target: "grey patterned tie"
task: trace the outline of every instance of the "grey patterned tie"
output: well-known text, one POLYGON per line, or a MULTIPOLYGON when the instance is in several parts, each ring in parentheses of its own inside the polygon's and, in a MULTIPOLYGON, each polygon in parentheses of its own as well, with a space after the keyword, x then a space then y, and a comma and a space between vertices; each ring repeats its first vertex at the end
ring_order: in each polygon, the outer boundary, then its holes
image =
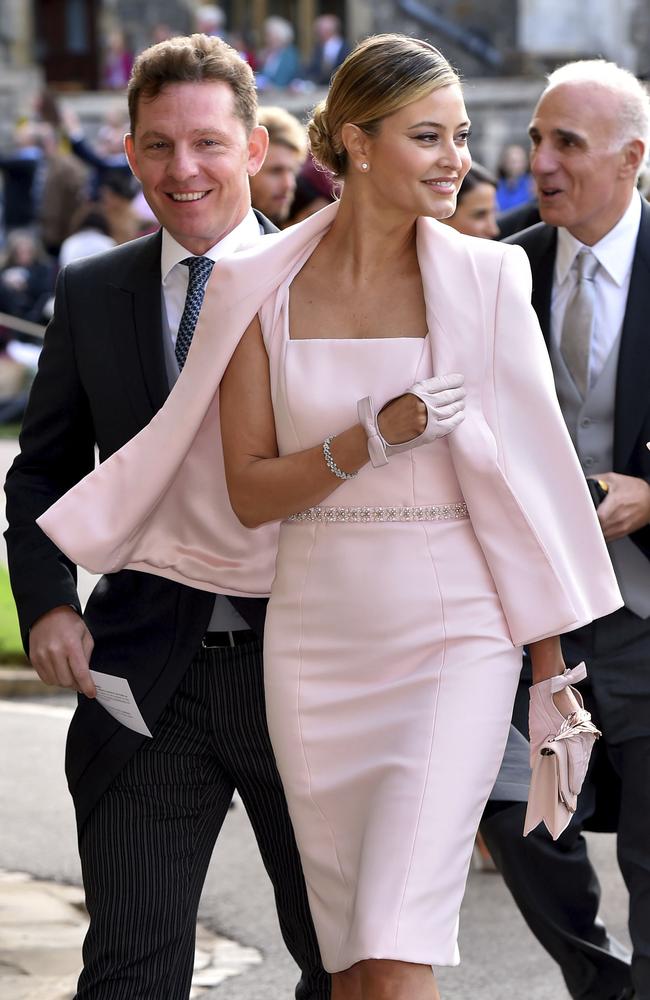
POLYGON ((189 268, 189 282, 183 311, 176 338, 175 353, 180 371, 183 367, 189 350, 203 300, 207 281, 214 265, 214 261, 204 256, 193 256, 179 262, 189 268))
POLYGON ((589 390, 589 369, 590 349, 595 309, 595 275, 600 263, 588 248, 583 248, 575 258, 573 266, 577 273, 576 284, 566 308, 562 329, 560 349, 575 384, 584 400, 589 390))

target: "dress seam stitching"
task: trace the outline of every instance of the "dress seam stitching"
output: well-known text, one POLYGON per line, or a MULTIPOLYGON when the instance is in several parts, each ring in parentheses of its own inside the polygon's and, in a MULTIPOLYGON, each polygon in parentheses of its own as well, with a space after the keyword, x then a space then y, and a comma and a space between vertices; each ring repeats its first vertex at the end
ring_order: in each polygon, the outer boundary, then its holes
MULTIPOLYGON (((303 625, 303 591, 311 563, 314 549, 316 545, 317 526, 315 526, 307 559, 300 595, 298 619, 298 686, 296 694, 296 702, 298 726, 303 757, 308 780, 308 789, 309 799, 325 824, 329 834, 340 877, 349 899, 349 888, 344 874, 336 845, 336 840, 331 826, 325 814, 315 799, 312 789, 312 778, 303 736, 303 730, 300 709, 303 659, 302 654, 304 630, 303 625)), ((336 950, 337 959, 340 953, 344 932, 342 926, 336 950)))
POLYGON ((431 769, 433 749, 442 678, 447 663, 447 636, 444 600, 436 565, 430 549, 429 539, 423 525, 426 549, 431 563, 437 586, 440 602, 442 631, 443 635, 443 648, 436 691, 425 777, 423 783, 420 798, 417 819, 415 826, 407 870, 405 874, 403 889, 398 911, 395 930, 394 945, 397 949, 401 917, 412 869, 418 830, 419 830, 429 777, 431 769))

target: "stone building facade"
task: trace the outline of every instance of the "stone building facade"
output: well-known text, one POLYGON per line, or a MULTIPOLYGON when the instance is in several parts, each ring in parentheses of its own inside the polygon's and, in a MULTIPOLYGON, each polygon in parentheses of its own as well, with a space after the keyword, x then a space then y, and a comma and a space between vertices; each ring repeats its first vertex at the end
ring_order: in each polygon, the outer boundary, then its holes
POLYGON ((372 0, 368 3, 371 13, 368 30, 372 32, 397 31, 426 38, 439 47, 464 76, 502 75, 518 70, 517 31, 519 0, 499 0, 493 3, 482 0, 438 0, 434 3, 417 0, 372 0))
POLYGON ((388 0, 355 0, 348 6, 352 18, 365 33, 396 30, 426 38, 438 45, 465 76, 536 76, 559 63, 577 58, 601 56, 618 62, 636 72, 646 72, 650 67, 650 8, 646 0, 541 0, 388 0))

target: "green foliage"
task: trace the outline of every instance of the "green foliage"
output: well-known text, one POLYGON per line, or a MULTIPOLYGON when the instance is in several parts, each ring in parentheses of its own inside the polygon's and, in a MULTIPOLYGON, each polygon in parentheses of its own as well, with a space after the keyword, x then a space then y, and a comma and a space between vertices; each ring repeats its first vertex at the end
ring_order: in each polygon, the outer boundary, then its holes
POLYGON ((17 664, 24 663, 26 659, 23 649, 15 606, 10 586, 8 573, 5 567, 0 566, 0 662, 17 664))
POLYGON ((20 424, 13 423, 9 424, 0 424, 0 439, 17 439, 20 432, 20 424))

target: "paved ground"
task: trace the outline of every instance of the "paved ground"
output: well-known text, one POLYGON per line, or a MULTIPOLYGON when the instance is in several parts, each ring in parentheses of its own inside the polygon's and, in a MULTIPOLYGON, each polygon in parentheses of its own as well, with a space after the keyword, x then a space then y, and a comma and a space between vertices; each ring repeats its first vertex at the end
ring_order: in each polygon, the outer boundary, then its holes
MULTIPOLYGON (((0 871, 0 991, 4 1000, 69 1000, 73 993, 78 975, 80 950, 88 923, 81 888, 33 878, 23 873, 0 871)), ((191 999, 209 996, 212 988, 262 962, 259 951, 245 947, 212 932, 200 924, 197 931, 197 943, 191 999)))
MULTIPOLYGON (((71 709, 69 698, 0 701, 0 799, 4 804, 0 838, 0 869, 29 874, 56 886, 0 880, 0 996, 6 1000, 67 1000, 78 967, 82 922, 78 907, 80 880, 72 812, 62 773, 63 746, 71 709), (17 975, 14 967, 21 962, 29 967, 17 975), (67 978, 61 988, 53 986, 64 974, 67 978), (46 977, 39 982, 38 971, 46 977)), ((229 1000, 290 1000, 296 977, 295 967, 280 941, 271 894, 244 811, 239 805, 228 817, 209 870, 200 910, 201 925, 212 935, 202 947, 202 962, 209 956, 210 974, 221 975, 234 957, 219 938, 227 938, 252 951, 235 952, 236 974, 216 986, 209 986, 202 997, 229 1000), (263 961, 252 965, 257 952, 263 961)), ((530 934, 513 905, 499 876, 472 871, 461 919, 461 967, 439 972, 442 995, 447 1000, 560 1000, 567 995, 557 969, 530 934)), ((604 887, 603 916, 613 932, 625 940, 626 896, 615 862, 613 838, 595 835, 590 840, 604 887)))

